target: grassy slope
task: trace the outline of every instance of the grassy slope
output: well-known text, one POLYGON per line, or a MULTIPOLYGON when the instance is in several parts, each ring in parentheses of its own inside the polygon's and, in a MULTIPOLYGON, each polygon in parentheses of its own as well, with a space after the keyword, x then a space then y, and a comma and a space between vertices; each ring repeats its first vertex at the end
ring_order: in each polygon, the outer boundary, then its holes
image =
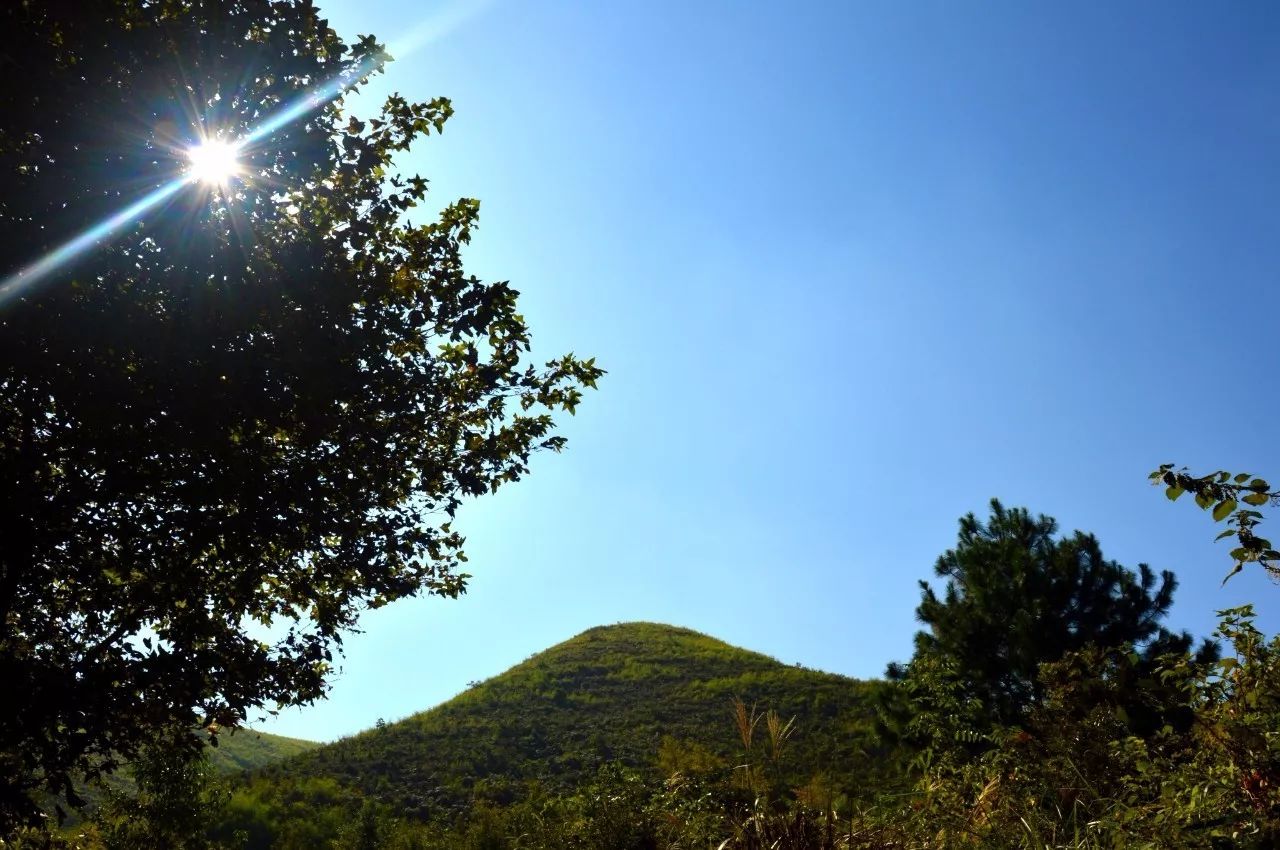
POLYGON ((402 721, 324 746, 268 770, 268 782, 324 776, 377 796, 405 813, 425 816, 470 797, 478 785, 516 784, 535 779, 551 787, 571 788, 608 760, 639 767, 652 766, 664 735, 700 743, 729 759, 741 750, 729 710, 734 696, 775 709, 785 718, 797 717, 791 757, 799 781, 822 770, 842 785, 855 786, 872 780, 879 762, 872 721, 874 696, 880 685, 790 666, 687 629, 647 623, 631 623, 592 629, 474 687, 445 704, 402 721))
POLYGON ((241 729, 228 733, 224 732, 219 737, 219 746, 206 748, 210 763, 218 772, 228 774, 257 769, 309 751, 321 746, 315 742, 258 732, 250 729, 241 729))

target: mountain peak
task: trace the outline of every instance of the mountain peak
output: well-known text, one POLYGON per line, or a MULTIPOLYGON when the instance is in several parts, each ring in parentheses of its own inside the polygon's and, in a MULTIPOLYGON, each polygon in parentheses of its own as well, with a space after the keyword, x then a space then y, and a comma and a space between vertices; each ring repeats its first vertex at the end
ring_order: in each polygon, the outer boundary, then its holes
POLYGON ((873 732, 874 700, 881 685, 791 666, 684 627, 648 622, 627 622, 594 627, 531 657, 503 673, 475 685, 438 707, 304 754, 272 772, 279 777, 326 776, 388 800, 419 816, 469 801, 478 785, 504 784, 518 789, 533 781, 550 787, 569 787, 587 777, 607 761, 656 770, 656 756, 664 738, 693 742, 729 760, 741 746, 730 717, 734 698, 796 718, 796 762, 844 776, 868 767, 877 743, 873 732), (807 732, 822 748, 806 746, 807 732))

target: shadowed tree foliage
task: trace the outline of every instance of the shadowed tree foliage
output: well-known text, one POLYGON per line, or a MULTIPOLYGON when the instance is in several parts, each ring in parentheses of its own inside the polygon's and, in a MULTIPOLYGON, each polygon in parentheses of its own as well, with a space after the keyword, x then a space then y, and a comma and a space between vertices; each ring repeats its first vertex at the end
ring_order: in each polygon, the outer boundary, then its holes
MULTIPOLYGON (((957 545, 939 557, 934 571, 947 582, 940 597, 928 583, 921 581, 923 596, 916 615, 929 629, 916 634, 916 657, 929 656, 945 660, 960 676, 969 697, 978 701, 995 723, 1017 723, 1041 694, 1039 666, 1087 646, 1114 647, 1135 644, 1149 660, 1170 652, 1186 652, 1193 641, 1188 634, 1173 634, 1159 624, 1172 604, 1176 581, 1171 571, 1162 571, 1159 580, 1149 566, 1140 563, 1137 574, 1104 557, 1095 536, 1079 532, 1058 539, 1056 521, 1043 515, 1034 517, 1023 508, 1006 509, 998 500, 991 500, 991 518, 982 522, 971 513, 961 519, 957 545)), ((1213 646, 1205 645, 1203 659, 1213 658, 1213 646)))
MULTIPOLYGON (((215 776, 214 768, 203 754, 190 752, 161 737, 147 745, 129 766, 134 785, 134 793, 128 794, 117 790, 109 791, 106 798, 95 814, 94 821, 108 850, 148 850, 161 847, 181 848, 185 850, 216 850, 217 846, 204 837, 219 817, 227 794, 215 776)), ((172 734, 185 735, 186 731, 178 728, 172 734)))
MULTIPOLYGON (((448 524, 460 501, 522 477, 534 450, 562 448, 550 412, 572 409, 602 370, 570 355, 536 367, 526 362, 530 338, 512 287, 466 275, 460 253, 477 223, 478 203, 464 198, 421 225, 405 219, 427 194, 424 178, 396 174, 392 156, 445 122, 452 110, 446 99, 417 104, 393 95, 370 120, 357 120, 337 102, 309 104, 302 115, 244 148, 240 178, 221 187, 188 182, 142 221, 133 221, 40 283, 0 302, 0 776, 0 825, 31 814, 30 789, 70 794, 71 775, 111 770, 158 730, 198 723, 236 724, 258 705, 307 703, 323 695, 334 651, 362 611, 417 592, 454 596, 464 590, 462 539, 448 524)), ((371 36, 345 45, 308 2, 145 0, 0 3, 0 274, 8 275, 181 174, 186 148, 202 136, 236 140, 327 81, 356 85, 386 59, 371 36)))

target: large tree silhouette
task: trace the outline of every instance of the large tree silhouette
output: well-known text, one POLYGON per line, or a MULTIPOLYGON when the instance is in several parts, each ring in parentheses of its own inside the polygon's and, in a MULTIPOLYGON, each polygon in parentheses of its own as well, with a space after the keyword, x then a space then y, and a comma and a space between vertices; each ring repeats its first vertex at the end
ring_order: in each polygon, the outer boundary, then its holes
POLYGON ((512 287, 467 276, 459 256, 477 221, 478 204, 464 198, 424 225, 404 218, 426 195, 426 180, 396 174, 391 157, 443 123, 452 110, 444 98, 419 104, 394 96, 368 121, 305 98, 325 83, 353 84, 385 59, 372 38, 345 45, 308 2, 145 0, 0 3, 0 275, 10 275, 182 174, 185 147, 205 135, 239 140, 294 103, 300 115, 243 148, 241 176, 223 187, 183 182, 161 206, 115 230, 0 306, 0 822, 30 813, 30 789, 67 793, 71 775, 111 769, 171 723, 238 723, 256 706, 305 703, 323 695, 334 650, 363 609, 421 592, 453 596, 465 589, 460 537, 448 523, 461 500, 520 478, 538 448, 560 449, 550 411, 572 408, 601 373, 592 362, 565 357, 538 367, 526 364, 530 338, 512 287))

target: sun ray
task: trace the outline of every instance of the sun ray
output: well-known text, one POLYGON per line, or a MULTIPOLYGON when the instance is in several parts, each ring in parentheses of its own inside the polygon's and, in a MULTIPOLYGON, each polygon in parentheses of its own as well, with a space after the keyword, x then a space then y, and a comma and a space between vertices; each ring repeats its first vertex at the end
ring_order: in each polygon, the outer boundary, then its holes
POLYGON ((46 277, 124 226, 137 220, 170 198, 190 182, 185 176, 167 182, 138 200, 92 227, 0 282, 0 308, 23 290, 46 277))
MULTIPOLYGON (((210 136, 184 151, 189 164, 186 172, 162 184, 131 204, 69 240, 33 262, 0 280, 0 308, 121 229, 136 222, 186 187, 196 185, 225 188, 233 178, 243 176, 245 170, 238 156, 285 126, 330 103, 374 72, 390 58, 388 53, 381 52, 368 57, 282 106, 243 136, 232 142, 210 136)), ((404 55, 454 30, 490 4, 490 0, 453 3, 412 29, 394 45, 396 53, 404 55)))
POLYGON ((79 234, 37 260, 0 280, 0 309, 16 297, 124 227, 134 223, 185 187, 196 184, 225 186, 233 176, 243 172, 237 158, 245 149, 306 114, 328 104, 366 77, 378 66, 381 57, 370 57, 299 97, 267 118, 253 130, 233 143, 211 139, 199 143, 185 151, 189 165, 185 173, 164 183, 128 206, 79 234))

